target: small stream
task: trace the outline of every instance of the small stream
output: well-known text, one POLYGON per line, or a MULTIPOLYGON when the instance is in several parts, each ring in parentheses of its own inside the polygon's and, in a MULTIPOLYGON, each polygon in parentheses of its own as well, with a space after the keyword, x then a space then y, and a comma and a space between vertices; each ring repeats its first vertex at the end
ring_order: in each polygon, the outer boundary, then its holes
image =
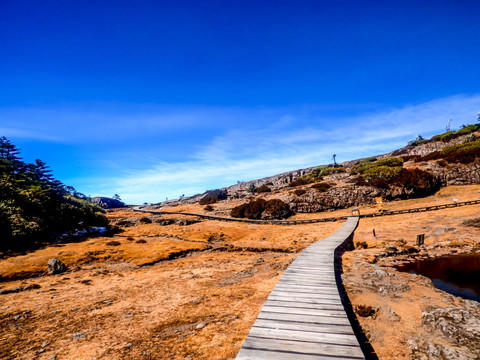
POLYGON ((429 259, 424 259, 396 266, 397 270, 422 275, 430 278, 436 287, 453 295, 480 302, 480 254, 462 254, 460 255, 452 255, 429 259))

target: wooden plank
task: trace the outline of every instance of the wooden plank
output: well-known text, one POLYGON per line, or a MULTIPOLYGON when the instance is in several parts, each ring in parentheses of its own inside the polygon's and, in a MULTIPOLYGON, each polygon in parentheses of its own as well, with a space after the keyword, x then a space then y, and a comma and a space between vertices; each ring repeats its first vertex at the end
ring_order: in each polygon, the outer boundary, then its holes
POLYGON ((289 289, 290 290, 302 292, 307 290, 312 290, 319 293, 330 294, 338 294, 338 290, 336 287, 334 288, 327 286, 323 287, 315 286, 300 284, 290 284, 280 283, 275 286, 275 289, 280 290, 285 290, 289 289))
POLYGON ((294 297, 298 299, 305 298, 310 299, 310 298, 322 300, 334 300, 336 301, 341 300, 340 296, 337 294, 328 294, 317 292, 302 292, 291 290, 280 290, 274 289, 271 294, 273 296, 282 296, 286 297, 289 296, 294 297))
POLYGON ((272 297, 289 297, 296 300, 296 302, 304 300, 307 301, 310 299, 317 300, 328 300, 326 301, 334 300, 340 304, 342 303, 337 300, 341 300, 339 293, 329 292, 314 291, 306 292, 297 291, 294 289, 290 290, 280 289, 274 289, 271 294, 272 297))
POLYGON ((325 357, 321 358, 317 355, 303 354, 282 351, 278 351, 258 349, 248 349, 242 348, 235 359, 240 360, 294 360, 313 360, 326 359, 324 360, 333 359, 338 360, 338 357, 325 357))
POLYGON ((343 305, 337 304, 317 304, 305 302, 295 301, 282 301, 267 299, 264 306, 268 304, 270 306, 286 306, 294 308, 316 309, 325 310, 333 310, 344 311, 343 305))
POLYGON ((358 341, 355 335, 351 334, 340 334, 324 333, 320 331, 311 331, 287 329, 283 329, 264 327, 253 326, 250 334, 257 337, 278 339, 306 341, 328 344, 338 344, 354 346, 358 344, 358 341))
POLYGON ((332 317, 345 319, 345 312, 343 311, 330 310, 314 309, 300 308, 284 306, 280 306, 264 305, 261 311, 271 312, 292 314, 309 315, 315 316, 332 317))
POLYGON ((342 302, 337 299, 323 299, 316 297, 312 297, 308 298, 304 297, 289 296, 272 294, 273 295, 269 296, 268 300, 289 301, 317 304, 333 304, 343 306, 342 302))
POLYGON ((280 281, 284 282, 287 281, 292 281, 299 284, 304 283, 330 284, 334 284, 336 283, 335 278, 334 276, 328 277, 304 277, 300 278, 297 276, 293 276, 288 274, 283 276, 282 277, 280 281))
POLYGON ((328 317, 317 315, 293 314, 282 312, 281 313, 275 312, 263 311, 259 314, 258 318, 269 320, 281 320, 301 322, 308 323, 312 323, 326 325, 330 325, 333 327, 345 327, 350 328, 351 326, 349 321, 347 317, 341 318, 328 317))
POLYGON ((252 336, 253 337, 248 337, 243 346, 244 348, 251 349, 267 349, 277 351, 282 351, 293 352, 301 354, 306 354, 324 356, 333 356, 340 357, 343 359, 364 359, 363 353, 359 347, 342 345, 325 344, 314 342, 301 341, 278 339, 265 339, 252 336))
POLYGON ((333 326, 330 324, 320 324, 299 322, 283 320, 258 319, 254 325, 255 326, 269 328, 273 328, 289 330, 312 331, 319 332, 327 334, 332 334, 355 335, 351 327, 343 327, 333 326))
POLYGON ((278 282, 265 303, 236 359, 273 359, 277 360, 290 359, 364 359, 363 353, 346 314, 339 294, 334 264, 334 250, 350 236, 358 222, 358 218, 348 220, 338 232, 304 250, 293 262, 278 282))

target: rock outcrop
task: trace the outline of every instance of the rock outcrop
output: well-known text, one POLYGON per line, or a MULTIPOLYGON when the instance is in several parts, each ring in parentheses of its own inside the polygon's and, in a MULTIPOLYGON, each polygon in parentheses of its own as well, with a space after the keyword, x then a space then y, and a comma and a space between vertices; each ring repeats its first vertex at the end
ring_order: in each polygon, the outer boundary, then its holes
POLYGON ((91 200, 92 202, 101 206, 104 208, 110 208, 108 209, 115 208, 121 208, 125 207, 125 203, 122 202, 122 201, 111 198, 105 197, 93 197, 91 200))

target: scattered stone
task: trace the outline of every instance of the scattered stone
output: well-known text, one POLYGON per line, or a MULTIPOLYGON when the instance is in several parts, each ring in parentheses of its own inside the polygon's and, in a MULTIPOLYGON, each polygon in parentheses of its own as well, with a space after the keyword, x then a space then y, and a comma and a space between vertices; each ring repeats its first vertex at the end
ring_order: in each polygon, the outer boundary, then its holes
MULTIPOLYGON (((480 343, 480 315, 468 309, 457 307, 447 307, 425 312, 422 315, 422 322, 424 326, 438 331, 455 343, 462 346, 467 346, 480 343)), ((478 350, 478 355, 480 355, 480 347, 478 350)))
POLYGON ((85 337, 87 336, 83 333, 80 332, 78 333, 73 334, 73 339, 76 340, 87 338, 85 337))
POLYGON ((128 313, 123 315, 122 314, 122 318, 127 318, 132 317, 135 315, 132 313, 128 313))
POLYGON ((78 308, 72 308, 71 311, 77 311, 80 309, 78 308))
POLYGON ((53 355, 47 360, 56 360, 57 359, 57 355, 53 355))
POLYGON ((424 341, 421 343, 410 338, 407 342, 409 347, 410 353, 410 359, 415 360, 434 360, 438 359, 459 360, 467 360, 479 358, 467 349, 463 348, 456 348, 445 345, 424 341))
POLYGON ((50 344, 46 342, 44 343, 42 343, 41 347, 44 348, 48 346, 50 344))
POLYGON ((355 243, 355 248, 358 249, 366 249, 368 248, 368 244, 364 241, 360 241, 355 243))
POLYGON ((167 226, 173 224, 175 221, 172 219, 165 219, 159 218, 154 221, 162 226, 167 226))
POLYGON ((201 322, 203 323, 199 323, 196 327, 196 329, 201 329, 205 327, 208 323, 207 323, 201 322))
POLYGON ((3 295, 13 293, 18 293, 18 292, 30 290, 35 289, 39 289, 40 287, 40 285, 36 284, 32 284, 30 285, 22 286, 9 289, 0 290, 0 295, 3 295))
POLYGON ((200 220, 192 219, 176 219, 175 222, 178 225, 182 226, 186 226, 194 224, 200 222, 200 220))
POLYGON ((61 262, 60 260, 54 258, 49 260, 47 265, 48 273, 52 275, 55 274, 59 274, 67 271, 67 269, 66 265, 61 262))
POLYGON ((111 246, 118 246, 122 244, 118 241, 110 241, 106 243, 106 245, 111 246))
POLYGON ((13 320, 17 321, 18 320, 22 317, 19 315, 15 315, 13 318, 13 320))
POLYGON ((141 244, 147 243, 147 241, 142 239, 138 240, 135 242, 141 244))
POLYGON ((136 344, 132 343, 127 343, 129 344, 125 345, 125 348, 130 348, 134 346, 136 344))
POLYGON ((53 311, 54 316, 56 314, 61 313, 61 311, 59 310, 55 310, 57 311, 53 311))
POLYGON ((264 263, 266 261, 261 257, 257 259, 256 264, 257 265, 264 263))
POLYGON ((401 317, 396 313, 389 307, 388 306, 384 306, 380 309, 380 313, 384 313, 388 319, 392 321, 397 322, 401 320, 401 317))

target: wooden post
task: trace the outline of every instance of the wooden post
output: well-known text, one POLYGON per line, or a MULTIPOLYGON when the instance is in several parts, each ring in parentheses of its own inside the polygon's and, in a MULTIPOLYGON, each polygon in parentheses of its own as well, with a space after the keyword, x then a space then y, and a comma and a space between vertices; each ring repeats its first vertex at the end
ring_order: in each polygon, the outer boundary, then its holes
POLYGON ((416 245, 419 246, 424 245, 424 242, 425 234, 419 234, 417 235, 416 236, 416 245))
POLYGON ((379 211, 379 213, 384 211, 385 207, 384 206, 383 198, 381 197, 376 197, 376 208, 378 213, 379 211))

